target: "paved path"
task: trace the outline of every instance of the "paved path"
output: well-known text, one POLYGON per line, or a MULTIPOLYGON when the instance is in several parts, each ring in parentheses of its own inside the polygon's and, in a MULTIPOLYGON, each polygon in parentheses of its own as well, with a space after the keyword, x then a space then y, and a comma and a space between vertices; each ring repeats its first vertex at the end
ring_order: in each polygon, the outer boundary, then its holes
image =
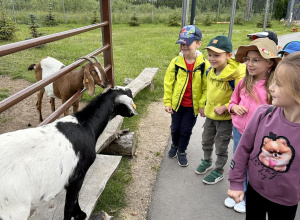
MULTIPOLYGON (((204 118, 198 117, 197 122, 193 130, 193 132, 187 152, 187 156, 189 163, 189 167, 180 167, 177 163, 177 158, 173 159, 168 158, 168 151, 170 147, 170 141, 166 148, 160 171, 158 172, 156 185, 153 190, 152 200, 149 209, 147 219, 150 220, 231 220, 238 220, 245 219, 245 214, 236 213, 233 209, 229 209, 224 206, 224 201, 227 196, 227 190, 229 186, 228 178, 227 174, 229 169, 229 162, 225 165, 224 180, 214 185, 207 185, 202 182, 203 178, 208 174, 201 175, 197 175, 194 171, 203 157, 203 152, 201 147, 202 126, 204 122, 204 118)), ((288 42, 294 40, 300 40, 300 33, 292 33, 294 34, 284 35, 279 37, 279 46, 283 46, 288 42)), ((232 157, 233 142, 231 140, 229 147, 229 157, 227 161, 231 161, 232 157)), ((296 219, 300 220, 300 207, 298 210, 296 219)), ((215 162, 215 153, 213 153, 215 162)))

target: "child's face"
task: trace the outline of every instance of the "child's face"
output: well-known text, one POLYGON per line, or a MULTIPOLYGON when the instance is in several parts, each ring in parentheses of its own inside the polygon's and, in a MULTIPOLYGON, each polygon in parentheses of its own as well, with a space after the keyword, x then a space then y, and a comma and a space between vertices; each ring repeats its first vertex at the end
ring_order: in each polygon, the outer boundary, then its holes
POLYGON ((196 51, 201 45, 201 41, 197 42, 195 40, 192 44, 188 45, 186 45, 180 44, 180 49, 182 53, 185 58, 187 57, 188 58, 195 58, 196 56, 196 51))
POLYGON ((263 58, 258 51, 250 51, 247 53, 247 57, 246 66, 248 71, 251 76, 256 76, 254 77, 258 80, 262 79, 266 77, 268 73, 268 71, 273 64, 273 61, 269 61, 263 58))
POLYGON ((228 61, 232 55, 231 53, 225 53, 227 52, 219 53, 218 53, 210 49, 208 49, 208 59, 212 67, 218 70, 219 69, 220 71, 226 67, 228 61))
POLYGON ((269 88, 272 98, 272 105, 273 105, 285 108, 297 105, 291 94, 289 90, 290 85, 286 85, 282 83, 286 81, 282 79, 285 77, 286 77, 285 71, 289 71, 282 66, 281 66, 275 70, 275 74, 273 82, 269 88))

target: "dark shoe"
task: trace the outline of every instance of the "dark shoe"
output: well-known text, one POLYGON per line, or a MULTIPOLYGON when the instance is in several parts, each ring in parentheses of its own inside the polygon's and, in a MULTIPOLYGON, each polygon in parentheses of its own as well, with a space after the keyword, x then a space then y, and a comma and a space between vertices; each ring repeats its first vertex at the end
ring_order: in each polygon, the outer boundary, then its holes
POLYGON ((171 144, 171 147, 168 153, 169 157, 172 158, 176 158, 177 157, 177 153, 178 147, 174 146, 176 145, 171 144))
POLYGON ((212 163, 210 163, 202 159, 201 158, 202 163, 199 165, 195 171, 197 174, 204 174, 209 170, 213 168, 213 167, 212 163))
POLYGON ((203 182, 210 185, 215 184, 224 179, 224 178, 223 174, 220 173, 215 170, 213 170, 210 174, 203 179, 203 182))
POLYGON ((178 162, 179 165, 183 167, 184 167, 188 166, 188 162, 186 156, 188 154, 184 153, 181 153, 177 152, 178 162))

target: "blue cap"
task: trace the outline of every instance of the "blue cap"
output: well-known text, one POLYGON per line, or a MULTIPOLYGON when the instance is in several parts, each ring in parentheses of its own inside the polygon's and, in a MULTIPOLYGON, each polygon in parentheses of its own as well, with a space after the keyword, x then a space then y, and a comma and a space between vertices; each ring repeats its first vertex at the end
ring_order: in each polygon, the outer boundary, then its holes
POLYGON ((200 29, 197 26, 193 25, 187 25, 189 26, 184 26, 181 30, 179 37, 176 43, 176 44, 180 44, 189 45, 195 41, 196 40, 197 40, 201 41, 202 37, 202 33, 200 29))
POLYGON ((278 54, 284 54, 282 53, 286 52, 290 54, 294 53, 295 52, 300 51, 300 42, 298 41, 292 41, 287 44, 285 46, 278 54))

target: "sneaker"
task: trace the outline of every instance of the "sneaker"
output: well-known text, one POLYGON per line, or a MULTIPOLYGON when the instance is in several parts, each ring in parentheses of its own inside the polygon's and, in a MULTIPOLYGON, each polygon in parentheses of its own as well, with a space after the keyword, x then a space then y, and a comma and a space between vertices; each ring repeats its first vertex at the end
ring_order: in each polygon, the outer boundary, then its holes
POLYGON ((233 208, 236 204, 236 202, 232 199, 233 198, 227 197, 224 202, 224 205, 229 208, 233 208))
POLYGON ((184 153, 181 153, 177 152, 178 162, 179 165, 183 167, 184 167, 188 166, 188 162, 186 156, 188 154, 184 153))
POLYGON ((213 170, 210 174, 203 179, 203 182, 207 184, 215 184, 222 180, 224 177, 223 175, 215 170, 213 170))
POLYGON ((168 153, 169 157, 172 158, 176 158, 177 157, 177 153, 178 147, 174 146, 176 145, 171 144, 171 147, 168 153))
POLYGON ((195 171, 197 174, 204 174, 209 170, 213 168, 213 167, 212 163, 210 163, 202 159, 201 158, 202 163, 199 165, 195 171))
POLYGON ((243 202, 238 203, 234 206, 234 210, 240 213, 245 213, 246 212, 245 201, 241 201, 243 202))

